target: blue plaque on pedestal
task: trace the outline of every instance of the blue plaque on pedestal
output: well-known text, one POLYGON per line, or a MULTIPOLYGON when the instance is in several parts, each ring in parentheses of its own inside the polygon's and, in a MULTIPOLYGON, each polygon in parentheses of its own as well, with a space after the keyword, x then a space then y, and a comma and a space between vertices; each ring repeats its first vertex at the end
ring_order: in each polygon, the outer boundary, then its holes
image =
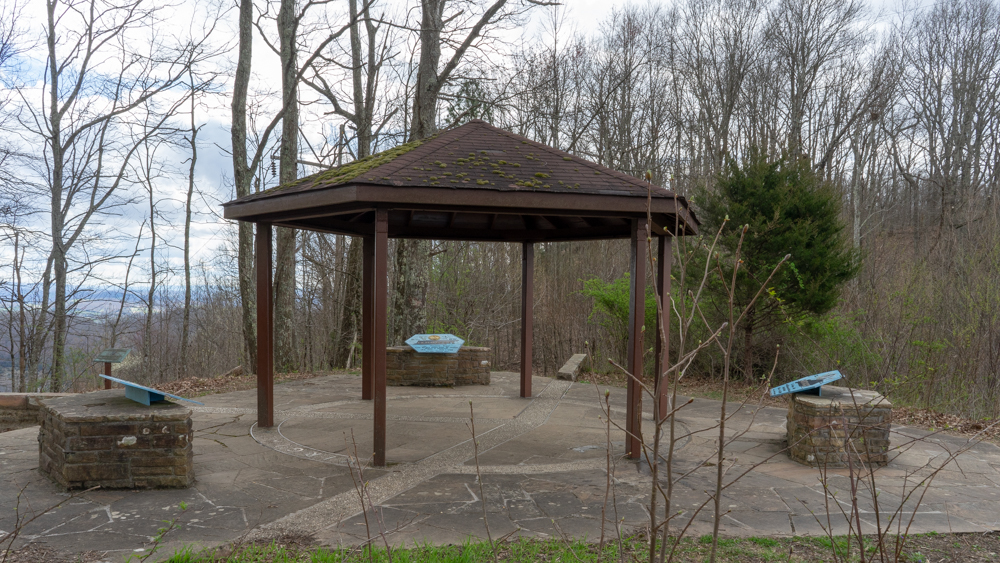
POLYGON ((799 379, 770 389, 770 396, 773 397, 791 393, 797 393, 815 390, 815 395, 821 395, 821 387, 827 384, 838 380, 843 377, 839 370, 834 370, 799 379))
POLYGON ((456 336, 449 334, 419 334, 411 337, 404 342, 419 353, 443 353, 452 354, 457 353, 465 341, 456 336))

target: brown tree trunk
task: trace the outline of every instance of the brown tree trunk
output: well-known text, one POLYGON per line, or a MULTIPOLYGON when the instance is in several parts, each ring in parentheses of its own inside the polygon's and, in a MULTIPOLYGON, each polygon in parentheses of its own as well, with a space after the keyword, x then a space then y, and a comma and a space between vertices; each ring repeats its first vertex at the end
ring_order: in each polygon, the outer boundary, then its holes
MULTIPOLYGON (((61 391, 61 377, 63 369, 63 354, 65 342, 66 254, 63 245, 63 233, 64 227, 62 211, 63 172, 62 119, 62 115, 59 111, 59 79, 56 50, 56 31, 55 2, 48 2, 48 17, 47 42, 50 71, 49 93, 50 98, 49 119, 52 170, 51 174, 50 223, 52 243, 49 264, 54 275, 55 289, 53 319, 53 357, 50 382, 50 391, 55 392, 61 391)), ((42 305, 38 333, 45 324, 48 302, 48 271, 46 271, 42 305)), ((39 355, 42 342, 37 347, 39 355)))
MULTIPOLYGON (((281 143, 279 157, 280 168, 279 177, 281 185, 291 182, 297 178, 297 163, 298 117, 297 94, 298 75, 296 42, 297 26, 294 0, 282 0, 278 14, 277 23, 280 47, 283 110, 281 143)), ((294 352, 294 326, 296 253, 296 230, 279 227, 276 234, 276 258, 274 283, 275 301, 274 328, 276 369, 283 371, 295 369, 296 363, 294 352)))
POLYGON ((443 27, 443 13, 446 0, 422 0, 421 5, 422 15, 420 35, 420 55, 417 73, 417 81, 414 99, 410 136, 411 140, 421 139, 431 136, 436 130, 436 118, 437 104, 441 86, 438 70, 441 54, 441 35, 443 27))
POLYGON ((754 317, 754 312, 752 308, 751 310, 747 311, 744 327, 744 352, 743 365, 746 381, 752 381, 753 377, 753 336, 755 328, 754 317))
MULTIPOLYGON (((415 140, 427 138, 436 132, 437 103, 442 89, 469 48, 481 35, 485 27, 494 22, 507 0, 496 0, 486 8, 481 16, 476 20, 444 66, 440 68, 442 37, 445 25, 444 12, 448 0, 421 0, 420 54, 417 72, 417 82, 414 96, 409 138, 415 140)), ((395 262, 396 279, 392 299, 391 339, 397 345, 413 334, 425 331, 427 323, 426 296, 428 291, 430 242, 423 240, 399 240, 396 249, 395 262)))
POLYGON ((184 303, 182 317, 182 330, 180 346, 180 374, 183 378, 188 376, 188 344, 190 328, 191 288, 190 239, 190 233, 192 210, 192 200, 194 188, 194 178, 197 159, 197 149, 196 138, 199 129, 196 125, 195 114, 196 101, 194 93, 193 77, 191 83, 191 136, 189 140, 191 148, 191 155, 188 178, 188 186, 185 204, 185 215, 183 249, 185 290, 184 291, 184 303))
POLYGON ((352 350, 352 345, 357 337, 361 332, 362 266, 362 237, 351 237, 347 256, 346 264, 342 273, 344 277, 344 303, 339 330, 339 334, 335 335, 336 341, 334 353, 334 365, 339 366, 346 366, 352 350))
POLYGON ((150 381, 156 381, 152 377, 152 373, 157 363, 152 360, 152 323, 155 310, 155 293, 157 281, 157 272, 155 260, 157 237, 155 222, 155 201, 150 168, 146 166, 145 171, 147 175, 145 180, 149 193, 150 257, 149 255, 150 275, 149 287, 147 293, 147 300, 146 315, 142 343, 142 363, 144 375, 150 377, 150 381))
MULTIPOLYGON (((252 58, 253 0, 240 0, 239 23, 239 48, 231 110, 232 119, 231 140, 235 187, 237 198, 251 194, 252 171, 248 168, 246 147, 247 137, 247 96, 249 85, 252 58)), ((238 230, 238 274, 245 359, 243 363, 249 373, 255 372, 257 363, 256 332, 256 293, 254 263, 254 239, 253 224, 239 221, 238 230)))
POLYGON ((67 328, 66 309, 66 281, 67 273, 66 256, 61 241, 57 238, 53 243, 53 258, 55 290, 53 320, 53 353, 50 381, 50 392, 62 392, 62 377, 64 370, 64 354, 67 328))
POLYGON ((429 254, 430 242, 425 240, 403 239, 397 241, 395 260, 395 282, 392 299, 392 318, 389 322, 391 329, 390 342, 394 345, 398 345, 414 334, 424 333, 427 323, 426 298, 429 282, 429 254))

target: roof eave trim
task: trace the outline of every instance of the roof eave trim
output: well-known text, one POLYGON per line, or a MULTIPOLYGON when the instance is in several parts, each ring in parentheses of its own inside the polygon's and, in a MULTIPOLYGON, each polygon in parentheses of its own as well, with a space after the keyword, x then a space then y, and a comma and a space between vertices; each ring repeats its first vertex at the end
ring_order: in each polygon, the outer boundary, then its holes
MULTIPOLYGON (((399 187, 379 185, 364 185, 351 184, 331 189, 291 194, 283 196, 243 202, 233 201, 224 205, 224 218, 254 222, 265 221, 269 215, 280 214, 286 219, 292 217, 297 210, 307 214, 313 208, 355 204, 370 204, 377 207, 404 208, 408 206, 437 207, 444 209, 467 207, 498 212, 524 213, 525 209, 537 210, 538 214, 556 211, 571 211, 586 215, 586 211, 595 211, 599 214, 618 213, 631 215, 647 211, 647 197, 620 195, 548 193, 532 191, 469 190, 460 188, 399 187)), ((650 212, 673 214, 678 207, 676 198, 653 197, 650 212)))

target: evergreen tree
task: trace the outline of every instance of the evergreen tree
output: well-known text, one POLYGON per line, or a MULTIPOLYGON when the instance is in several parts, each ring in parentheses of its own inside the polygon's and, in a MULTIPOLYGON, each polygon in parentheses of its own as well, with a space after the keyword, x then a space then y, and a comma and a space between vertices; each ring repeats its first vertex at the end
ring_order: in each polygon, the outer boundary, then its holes
MULTIPOLYGON (((702 232, 712 236, 728 218, 730 226, 722 234, 718 245, 731 256, 738 248, 742 226, 749 226, 740 253, 742 261, 734 290, 734 304, 739 311, 750 304, 761 285, 786 255, 791 257, 769 282, 766 296, 758 300, 744 318, 744 373, 750 378, 753 366, 753 340, 755 332, 772 328, 786 318, 807 315, 822 315, 834 307, 839 297, 842 285, 857 274, 859 262, 843 237, 844 225, 840 219, 839 199, 832 186, 816 175, 806 158, 770 160, 754 150, 742 165, 733 159, 729 159, 712 190, 702 189, 697 197, 702 232)), ((732 261, 722 260, 725 280, 732 279, 732 261)))
POLYGON ((493 122, 494 107, 489 98, 488 94, 477 79, 464 79, 450 102, 447 111, 447 123, 453 126, 464 124, 473 119, 481 119, 487 122, 493 122))

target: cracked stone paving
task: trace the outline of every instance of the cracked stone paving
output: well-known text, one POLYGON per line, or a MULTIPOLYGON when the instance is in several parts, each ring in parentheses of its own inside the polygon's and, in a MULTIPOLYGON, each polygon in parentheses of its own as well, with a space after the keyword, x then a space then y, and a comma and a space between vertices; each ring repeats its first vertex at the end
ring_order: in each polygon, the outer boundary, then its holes
MULTIPOLYGON (((15 548, 30 542, 64 553, 97 552, 112 560, 150 546, 159 529, 174 523, 163 543, 163 554, 186 545, 215 546, 241 538, 265 537, 283 532, 307 533, 325 544, 360 544, 383 534, 391 544, 460 543, 470 536, 485 539, 487 522, 491 536, 599 539, 603 525, 607 536, 647 525, 651 475, 647 464, 623 460, 623 432, 613 427, 610 437, 612 476, 607 473, 609 440, 599 401, 606 388, 535 376, 533 399, 519 399, 517 373, 493 372, 491 385, 450 388, 389 387, 387 469, 366 468, 363 475, 374 509, 365 517, 348 459, 371 452, 371 403, 360 399, 360 376, 334 375, 284 383, 275 387, 275 428, 256 428, 255 390, 206 396, 203 407, 193 407, 195 485, 181 490, 97 490, 71 495, 38 472, 38 426, 0 434, 0 507, 0 534, 15 528, 17 513, 33 521, 21 530, 15 548), (472 401, 478 443, 480 485, 468 421, 472 401)), ((990 443, 969 444, 966 439, 894 425, 889 466, 877 470, 878 510, 867 495, 860 500, 865 531, 910 524, 910 532, 968 532, 1000 529, 1000 448, 990 443), (915 495, 902 502, 915 485, 940 467, 918 507, 915 495)), ((849 497, 850 481, 847 469, 828 469, 826 495, 819 470, 792 462, 784 452, 786 409, 745 407, 727 423, 722 529, 723 535, 824 535, 827 526, 842 534, 847 528, 841 509, 849 497)), ((712 506, 707 493, 715 487, 718 401, 696 399, 678 413, 679 440, 673 470, 686 476, 672 490, 673 527, 695 536, 712 532, 712 506)), ((609 389, 614 421, 624 425, 625 390, 609 389)), ((652 434, 651 416, 645 412, 644 433, 652 434)))

